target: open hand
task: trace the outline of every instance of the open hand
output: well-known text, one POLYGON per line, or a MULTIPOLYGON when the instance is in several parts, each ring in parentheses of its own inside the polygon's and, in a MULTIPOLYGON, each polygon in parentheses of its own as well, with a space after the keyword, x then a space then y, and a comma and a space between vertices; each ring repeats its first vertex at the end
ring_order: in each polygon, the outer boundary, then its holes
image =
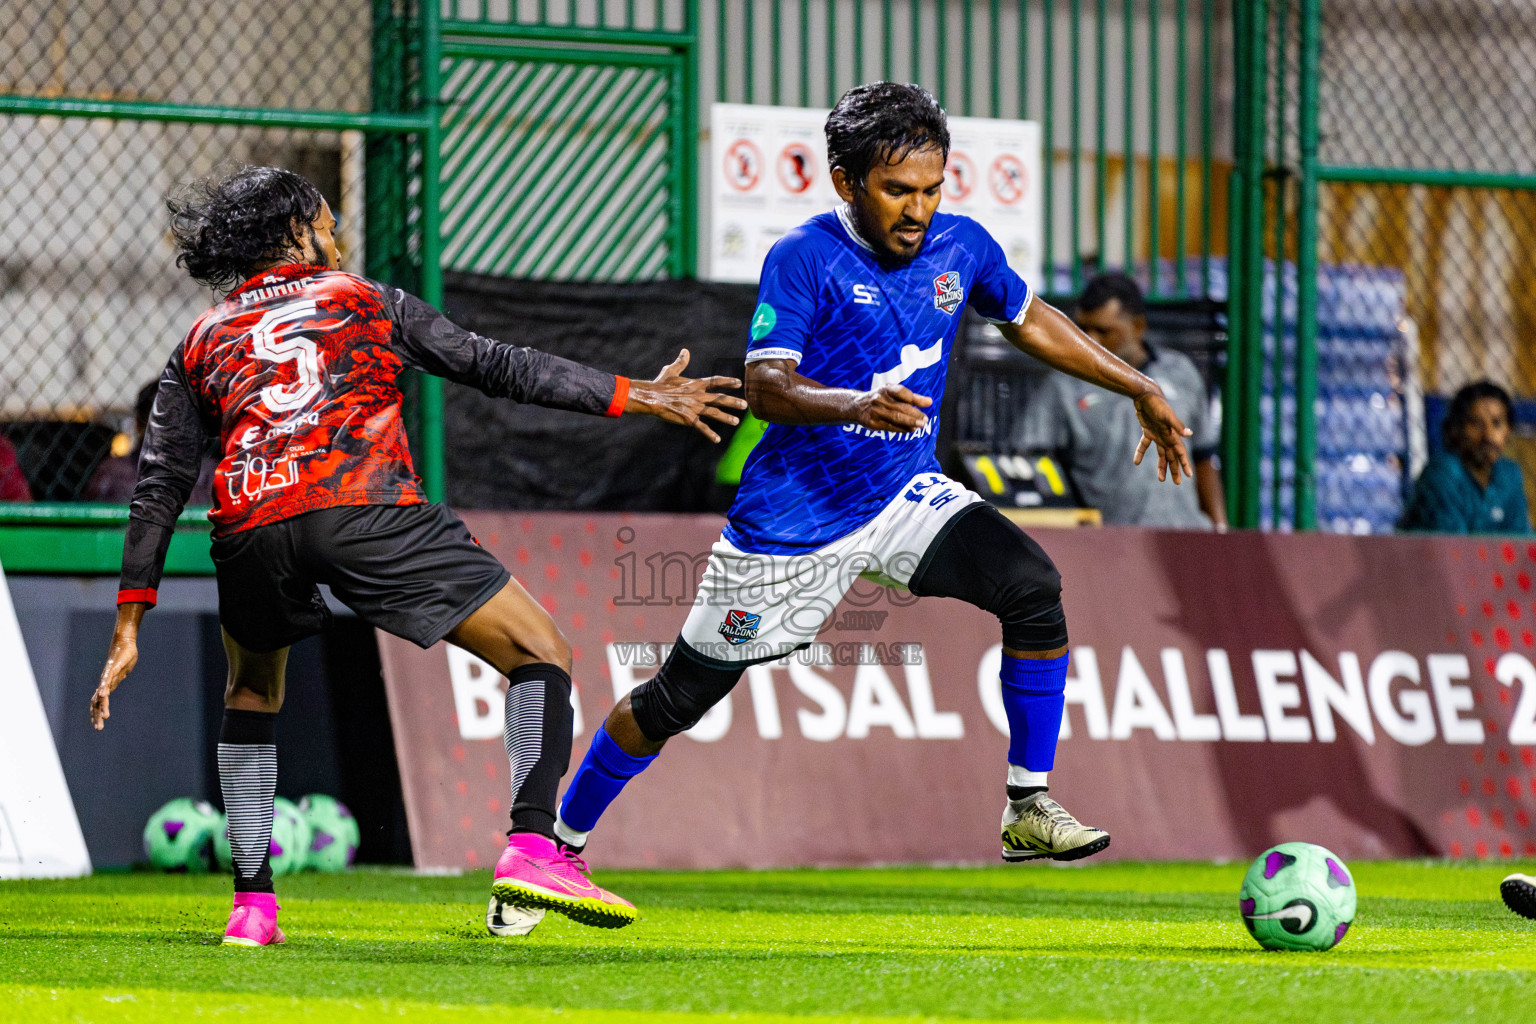
POLYGON ((1161 394, 1149 393, 1135 399, 1135 410, 1143 431, 1133 458, 1134 464, 1140 465, 1147 450, 1155 445, 1158 453, 1158 480, 1167 480, 1168 469, 1172 469, 1172 482, 1178 486, 1182 475, 1193 477, 1193 469, 1183 438, 1191 436, 1193 432, 1184 425, 1161 394))
POLYGON ((740 389, 740 379, 720 376, 694 379, 680 376, 690 361, 690 352, 685 347, 672 363, 662 369, 656 378, 650 382, 631 381, 625 411, 652 415, 669 422, 692 426, 713 442, 721 440, 705 420, 710 419, 730 425, 739 424, 739 417, 726 410, 744 410, 748 405, 743 399, 718 393, 712 389, 740 389))
POLYGON ((865 393, 859 397, 856 408, 857 415, 856 422, 867 429, 906 433, 916 431, 927 424, 929 418, 922 410, 932 405, 932 398, 913 393, 903 385, 891 384, 865 393))
POLYGON ((107 660, 90 702, 90 710, 93 727, 98 731, 103 729, 106 721, 110 716, 110 696, 136 666, 138 658, 137 633, 144 613, 150 607, 147 603, 130 602, 118 606, 116 622, 107 660))
POLYGON ((110 695, 135 667, 138 659, 136 636, 115 634, 109 651, 109 655, 100 677, 99 683, 91 698, 90 709, 93 727, 98 731, 104 728, 106 719, 110 717, 110 695))

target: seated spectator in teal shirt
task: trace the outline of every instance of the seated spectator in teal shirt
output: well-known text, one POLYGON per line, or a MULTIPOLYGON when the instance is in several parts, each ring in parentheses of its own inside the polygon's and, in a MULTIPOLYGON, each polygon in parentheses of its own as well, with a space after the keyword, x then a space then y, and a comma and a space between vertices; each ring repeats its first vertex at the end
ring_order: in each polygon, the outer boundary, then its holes
POLYGON ((1503 388, 1484 380, 1464 387, 1454 396, 1443 427, 1445 450, 1432 457, 1417 481, 1401 525, 1403 529, 1466 534, 1527 534, 1532 531, 1520 467, 1502 454, 1510 432, 1513 403, 1503 388))

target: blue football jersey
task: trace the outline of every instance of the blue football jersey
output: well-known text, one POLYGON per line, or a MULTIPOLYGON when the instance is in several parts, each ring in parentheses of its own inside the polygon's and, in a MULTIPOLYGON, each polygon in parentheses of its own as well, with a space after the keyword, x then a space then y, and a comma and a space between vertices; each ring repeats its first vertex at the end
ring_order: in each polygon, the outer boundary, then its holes
POLYGON ((855 424, 800 426, 770 424, 746 463, 724 537, 742 551, 771 554, 802 553, 822 546, 865 526, 917 472, 939 471, 934 446, 948 361, 966 302, 991 322, 1021 322, 1033 296, 1028 286, 1008 265, 1000 245, 974 219, 935 213, 920 253, 909 265, 884 267, 854 228, 846 208, 814 217, 784 236, 768 252, 761 275, 759 301, 749 329, 748 361, 795 359, 799 373, 825 386, 864 391, 897 382, 933 401, 925 428, 909 434, 868 430, 855 424))

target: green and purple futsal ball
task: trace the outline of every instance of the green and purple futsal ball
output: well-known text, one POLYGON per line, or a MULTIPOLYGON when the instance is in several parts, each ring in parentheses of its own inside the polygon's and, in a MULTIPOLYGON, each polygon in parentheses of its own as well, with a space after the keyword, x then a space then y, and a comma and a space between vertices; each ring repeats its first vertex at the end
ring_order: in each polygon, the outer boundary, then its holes
POLYGON ((152 866, 161 871, 189 873, 204 873, 210 869, 216 835, 222 835, 224 827, 223 815, 207 802, 183 797, 166 803, 150 817, 143 831, 144 850, 152 866))
POLYGON ((275 803, 273 842, 270 857, 274 875, 284 875, 300 872, 308 868, 309 852, 313 839, 312 831, 303 813, 293 801, 277 796, 275 803))
POLYGON ((1355 918, 1358 892, 1343 860, 1322 846, 1292 841, 1274 847, 1261 854, 1247 871, 1240 893, 1240 909, 1244 924, 1259 944, 1269 950, 1320 951, 1331 949, 1342 941, 1355 918))
POLYGON ((310 794, 301 800, 298 807, 311 831, 306 865, 309 869, 324 872, 338 872, 346 870, 353 862, 360 839, 360 829, 357 821, 345 805, 335 798, 322 794, 310 794))
MULTIPOLYGON (((359 824, 342 802, 324 794, 310 794, 297 804, 281 796, 274 800, 274 818, 269 857, 274 876, 308 870, 335 872, 346 870, 354 860, 360 839, 359 824)), ((143 834, 145 852, 154 868, 164 871, 204 873, 214 865, 226 872, 233 872, 233 858, 227 832, 227 817, 206 802, 181 797, 166 804, 149 819, 143 834)))
MULTIPOLYGON (((307 866, 309 848, 313 838, 308 824, 297 805, 285 798, 279 797, 274 800, 273 828, 269 848, 269 861, 274 877, 303 871, 307 866)), ((221 822, 214 848, 219 867, 226 872, 233 872, 233 858, 226 829, 221 822)))

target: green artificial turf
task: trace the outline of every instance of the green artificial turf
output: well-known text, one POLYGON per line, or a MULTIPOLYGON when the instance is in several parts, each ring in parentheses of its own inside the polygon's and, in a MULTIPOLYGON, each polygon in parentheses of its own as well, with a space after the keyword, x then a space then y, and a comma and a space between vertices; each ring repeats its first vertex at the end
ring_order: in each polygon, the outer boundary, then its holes
POLYGON ((587 929, 552 916, 528 939, 494 939, 482 927, 489 876, 429 877, 374 871, 278 879, 287 946, 250 951, 217 945, 229 905, 227 878, 120 874, 73 881, 0 883, 0 1021, 176 1021, 192 1017, 338 1023, 404 1016, 447 1021, 675 1022, 726 1019, 760 1023, 805 1019, 1225 1022, 1392 1022, 1536 1019, 1536 924, 1510 915, 1496 895, 1501 866, 1364 862, 1352 865, 1361 895, 1357 923, 1340 948, 1321 954, 1267 953, 1255 946, 1236 914, 1236 892, 1246 865, 1183 864, 691 873, 600 873, 598 878, 639 905, 642 919, 621 932, 587 929))

